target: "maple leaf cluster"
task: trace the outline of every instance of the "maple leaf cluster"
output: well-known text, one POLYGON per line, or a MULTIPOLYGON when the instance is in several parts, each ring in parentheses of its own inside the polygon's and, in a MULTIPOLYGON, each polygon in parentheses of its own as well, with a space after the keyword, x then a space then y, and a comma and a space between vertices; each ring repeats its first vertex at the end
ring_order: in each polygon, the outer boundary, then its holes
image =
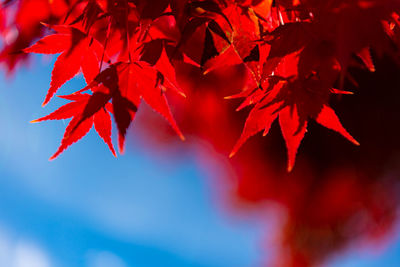
POLYGON ((15 1, 9 0, 2 3, 3 31, 7 45, 3 49, 2 58, 10 68, 14 67, 18 58, 28 53, 59 54, 53 69, 51 83, 43 105, 47 104, 63 84, 80 72, 84 75, 87 86, 71 95, 62 97, 73 101, 53 113, 36 121, 58 119, 73 118, 67 128, 60 148, 52 158, 85 135, 93 122, 99 134, 115 154, 110 138, 111 127, 110 112, 114 117, 119 133, 119 149, 123 151, 125 134, 133 119, 142 100, 167 119, 179 136, 184 139, 171 113, 166 96, 170 91, 185 96, 176 80, 174 67, 179 61, 198 66, 205 74, 226 65, 244 64, 249 72, 249 78, 241 93, 231 96, 246 98, 238 110, 250 105, 254 105, 245 124, 242 134, 231 152, 232 157, 248 138, 261 131, 266 135, 273 121, 278 118, 288 152, 288 171, 293 169, 298 148, 307 130, 307 123, 311 119, 328 128, 338 132, 358 146, 358 142, 345 130, 329 103, 331 94, 350 94, 340 88, 348 75, 347 68, 353 64, 362 64, 374 71, 370 49, 375 49, 377 53, 394 53, 399 42, 398 29, 399 0, 371 1, 358 0, 344 1, 321 1, 311 0, 295 1, 161 0, 153 1, 135 0, 15 1), (30 47, 23 47, 45 32, 49 33, 30 47), (16 12, 14 23, 8 23, 7 13, 16 12), (11 41, 7 39, 15 31, 11 41), (90 90, 90 94, 81 94, 90 90))
MULTIPOLYGON (((272 199, 286 207, 289 215, 282 241, 289 249, 287 266, 309 266, 320 261, 332 250, 342 247, 350 238, 340 233, 344 223, 353 223, 355 213, 365 212, 358 203, 363 203, 370 219, 363 221, 371 233, 382 223, 389 225, 393 222, 394 202, 376 179, 382 172, 366 166, 372 162, 366 156, 359 159, 362 170, 355 176, 348 166, 337 167, 338 156, 321 155, 311 149, 313 154, 320 155, 327 167, 323 169, 321 164, 311 170, 302 165, 292 177, 278 169, 282 167, 273 155, 266 155, 267 148, 257 138, 258 144, 250 142, 238 153, 243 144, 251 137, 261 132, 274 140, 274 131, 271 125, 277 121, 286 144, 289 172, 293 169, 298 148, 313 120, 319 124, 339 133, 355 145, 359 144, 342 125, 330 103, 332 96, 351 95, 345 88, 356 81, 349 69, 356 68, 374 72, 376 60, 386 55, 399 64, 400 33, 399 29, 400 0, 392 0, 146 0, 5 0, 0 7, 0 31, 3 41, 0 59, 11 71, 31 53, 48 54, 59 54, 53 68, 50 87, 43 103, 45 105, 60 91, 65 83, 79 73, 83 74, 87 85, 71 94, 57 96, 70 102, 48 115, 35 121, 70 119, 59 148, 51 158, 55 158, 69 146, 87 134, 92 126, 116 156, 111 137, 113 116, 118 132, 119 151, 123 151, 127 131, 143 101, 165 118, 177 135, 184 138, 171 112, 170 102, 184 134, 194 134, 211 140, 218 150, 235 157, 230 159, 239 177, 237 195, 253 202, 272 199), (232 105, 238 100, 223 100, 228 99, 244 99, 237 109, 245 111, 247 117, 240 137, 232 136, 239 121, 243 126, 241 113, 233 111, 232 105), (327 244, 323 250, 319 244, 327 244), (375 199, 364 197, 371 194, 375 199), (340 191, 340 200, 336 195, 340 191)), ((366 155, 376 153, 367 145, 359 150, 366 155)), ((384 165, 385 156, 381 154, 373 165, 384 165)), ((371 115, 375 103, 370 104, 363 112, 371 115)), ((155 134, 153 123, 150 131, 155 134)), ((326 144, 327 149, 333 144, 326 144)))

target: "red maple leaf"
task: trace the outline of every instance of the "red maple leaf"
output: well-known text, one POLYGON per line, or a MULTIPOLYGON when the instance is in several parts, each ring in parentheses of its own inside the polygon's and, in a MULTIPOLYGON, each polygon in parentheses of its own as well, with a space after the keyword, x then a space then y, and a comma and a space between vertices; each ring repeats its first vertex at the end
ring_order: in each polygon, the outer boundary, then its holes
POLYGON ((60 146, 55 154, 49 158, 50 160, 54 159, 64 151, 67 147, 76 142, 86 135, 92 127, 94 125, 96 131, 103 140, 109 147, 114 156, 117 156, 111 141, 111 132, 112 128, 110 115, 107 109, 111 109, 110 103, 106 103, 103 107, 93 112, 91 110, 92 102, 95 97, 88 94, 71 94, 73 95, 59 96, 60 97, 72 101, 72 102, 66 104, 50 114, 41 118, 31 121, 34 122, 39 122, 49 120, 59 120, 72 118, 67 127, 60 146))
POLYGON ((94 93, 90 99, 98 98, 98 95, 102 95, 104 102, 93 101, 93 106, 90 111, 89 115, 83 114, 82 120, 104 106, 107 101, 111 100, 113 112, 119 133, 119 149, 123 152, 126 132, 134 117, 142 99, 167 120, 183 141, 184 138, 175 121, 169 108, 165 93, 170 84, 159 71, 145 62, 129 63, 119 62, 110 66, 95 77, 95 79, 81 90, 93 89, 94 93), (100 87, 102 90, 98 91, 100 87))
POLYGON ((76 28, 67 26, 51 26, 57 33, 45 37, 36 42, 35 44, 25 49, 24 52, 28 53, 51 54, 61 53, 54 65, 50 86, 43 105, 46 105, 61 86, 76 75, 81 70, 87 82, 90 83, 99 72, 99 62, 104 53, 102 46, 97 40, 76 28))

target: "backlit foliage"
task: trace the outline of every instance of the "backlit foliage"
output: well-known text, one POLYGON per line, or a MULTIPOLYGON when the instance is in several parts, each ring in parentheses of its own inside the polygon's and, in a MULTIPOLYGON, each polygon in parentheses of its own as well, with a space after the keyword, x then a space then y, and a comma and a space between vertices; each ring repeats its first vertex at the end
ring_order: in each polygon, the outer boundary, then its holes
MULTIPOLYGON (((246 122, 242 135, 233 149, 231 157, 249 137, 261 131, 266 135, 273 121, 278 118, 288 151, 288 171, 293 168, 297 150, 307 130, 307 123, 311 119, 330 129, 337 131, 354 143, 359 144, 343 127, 329 104, 330 94, 349 93, 336 89, 346 77, 348 66, 357 62, 354 57, 358 57, 367 68, 374 69, 369 49, 374 48, 378 53, 391 52, 398 41, 398 16, 399 2, 395 0, 373 1, 352 0, 348 1, 210 1, 159 0, 155 1, 126 0, 24 1, 3 2, 3 28, 6 38, 12 38, 3 50, 2 57, 12 69, 18 59, 25 56, 18 49, 25 53, 60 54, 54 66, 50 87, 43 104, 47 104, 63 84, 81 71, 89 85, 73 94, 78 96, 84 91, 91 91, 91 96, 86 101, 86 106, 77 109, 67 105, 61 109, 69 114, 59 115, 59 111, 45 119, 57 119, 74 116, 65 134, 60 150, 64 149, 87 133, 89 122, 100 112, 113 113, 119 133, 119 148, 123 149, 124 137, 142 99, 167 119, 179 135, 183 137, 171 114, 165 94, 169 90, 184 95, 175 79, 174 65, 177 60, 199 66, 204 72, 229 64, 244 64, 249 70, 248 82, 240 94, 235 96, 246 98, 240 108, 250 105, 254 105, 246 122), (24 48, 43 32, 46 26, 49 33, 30 47, 24 48), (15 21, 9 22, 12 18, 8 13, 15 13, 15 21), (197 47, 190 46, 189 42, 197 42, 197 47), (49 23, 41 26, 37 22, 49 23), (110 109, 105 108, 111 102, 110 109)), ((108 116, 104 116, 104 124, 109 124, 108 116)))
MULTIPOLYGON (((119 150, 123 152, 126 133, 143 101, 165 118, 179 137, 184 140, 185 131, 181 131, 170 109, 187 112, 176 116, 192 119, 192 131, 212 141, 222 151, 230 150, 230 155, 238 168, 237 173, 268 169, 268 163, 258 157, 262 148, 252 148, 252 158, 240 159, 241 149, 249 138, 261 132, 267 136, 274 121, 278 121, 287 149, 287 171, 293 170, 298 149, 311 121, 337 132, 355 145, 359 145, 355 138, 343 127, 330 103, 333 95, 354 98, 344 85, 356 81, 348 70, 353 67, 374 72, 375 66, 372 54, 378 58, 389 55, 395 62, 399 62, 400 36, 399 29, 400 0, 395 0, 156 0, 6 0, 0 6, 0 27, 4 44, 0 57, 10 72, 31 53, 46 54, 59 54, 53 68, 50 87, 42 105, 47 104, 55 95, 71 101, 50 114, 34 121, 70 119, 59 148, 51 158, 55 158, 69 146, 87 134, 93 126, 115 156, 111 136, 113 115, 118 133, 119 150), (240 137, 234 136, 236 145, 230 142, 233 132, 226 122, 234 116, 222 103, 231 102, 237 98, 242 100, 236 111, 246 109, 247 117, 240 137), (202 77, 223 77, 223 71, 231 75, 225 75, 223 82, 210 93, 200 91, 201 83, 182 86, 202 77), (62 86, 79 73, 83 73, 87 86, 67 95, 62 95, 62 86), (192 109, 181 107, 190 103, 192 109), (234 67, 239 72, 234 76, 234 67), (222 129, 214 129, 218 124, 222 129)), ((294 266, 304 266, 320 260, 312 251, 314 244, 296 244, 303 242, 289 226, 286 235, 294 261, 287 261, 294 266)), ((352 191, 360 181, 356 179, 322 182, 321 190, 329 196, 332 188, 343 193, 343 200, 353 199, 352 191)), ((302 180, 290 181, 284 178, 279 182, 293 189, 287 199, 279 199, 270 192, 261 192, 261 197, 276 199, 288 207, 294 217, 299 216, 294 205, 297 188, 302 188, 302 180)), ((248 175, 240 183, 276 188, 271 181, 248 175)), ((357 206, 333 218, 327 219, 330 223, 348 219, 357 206)), ((341 204, 332 203, 322 195, 314 196, 316 201, 327 202, 330 207, 341 204)), ((307 232, 309 225, 298 224, 302 231, 307 232)), ((267 174, 274 177, 272 168, 267 174)), ((315 237, 316 245, 321 237, 315 237)))

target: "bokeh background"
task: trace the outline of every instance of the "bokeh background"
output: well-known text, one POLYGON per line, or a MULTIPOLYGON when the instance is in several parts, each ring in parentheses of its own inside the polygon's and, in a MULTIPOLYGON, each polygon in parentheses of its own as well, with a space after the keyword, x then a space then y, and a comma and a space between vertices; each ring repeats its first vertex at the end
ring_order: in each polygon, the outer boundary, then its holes
MULTIPOLYGON (((22 68, 11 77, 1 76, 0 118, 1 122, 0 137, 0 266, 19 267, 70 267, 77 266, 100 267, 145 266, 222 266, 230 267, 259 266, 274 254, 274 235, 281 222, 282 214, 269 207, 270 212, 262 215, 255 210, 243 208, 236 212, 226 202, 224 195, 230 190, 214 178, 220 172, 224 172, 224 157, 216 157, 211 161, 198 160, 199 148, 207 153, 211 148, 204 142, 190 143, 186 145, 174 142, 159 149, 147 138, 137 122, 131 127, 125 155, 115 159, 98 137, 92 132, 52 162, 47 161, 59 144, 67 122, 60 121, 32 124, 28 122, 50 112, 64 102, 57 100, 44 108, 39 108, 48 87, 53 59, 37 56, 28 67, 22 68)), ((357 267, 400 266, 400 242, 399 227, 379 244, 353 244, 343 252, 331 256, 326 265, 330 267, 357 267)), ((84 85, 82 79, 74 79, 61 91, 66 94, 70 88, 80 88, 84 85)))

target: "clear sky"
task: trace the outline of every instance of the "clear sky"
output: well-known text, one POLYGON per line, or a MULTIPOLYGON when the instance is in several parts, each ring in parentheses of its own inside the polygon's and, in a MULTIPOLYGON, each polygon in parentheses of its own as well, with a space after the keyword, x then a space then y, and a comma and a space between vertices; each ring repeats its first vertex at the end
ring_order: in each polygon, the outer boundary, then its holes
MULTIPOLYGON (((55 152, 62 137, 67 122, 57 121, 30 125, 29 121, 49 113, 61 104, 61 100, 55 100, 44 108, 40 108, 50 81, 51 63, 46 57, 39 57, 29 68, 20 70, 12 79, 1 77, 0 118, 1 122, 0 137, 0 266, 19 267, 66 267, 83 266, 87 267, 166 266, 189 266, 232 267, 257 266, 268 255, 268 251, 262 251, 261 242, 267 229, 253 218, 233 216, 224 211, 213 198, 205 172, 197 165, 194 157, 189 153, 176 151, 167 159, 149 151, 140 139, 129 139, 127 153, 116 160, 94 132, 72 146, 55 161, 49 162, 48 158, 55 152)), ((329 267, 360 267, 399 266, 400 242, 394 242, 384 253, 372 256, 366 251, 348 253, 335 258, 329 267)), ((82 88, 82 80, 77 79, 69 83, 62 93, 68 93, 68 87, 82 88)))

